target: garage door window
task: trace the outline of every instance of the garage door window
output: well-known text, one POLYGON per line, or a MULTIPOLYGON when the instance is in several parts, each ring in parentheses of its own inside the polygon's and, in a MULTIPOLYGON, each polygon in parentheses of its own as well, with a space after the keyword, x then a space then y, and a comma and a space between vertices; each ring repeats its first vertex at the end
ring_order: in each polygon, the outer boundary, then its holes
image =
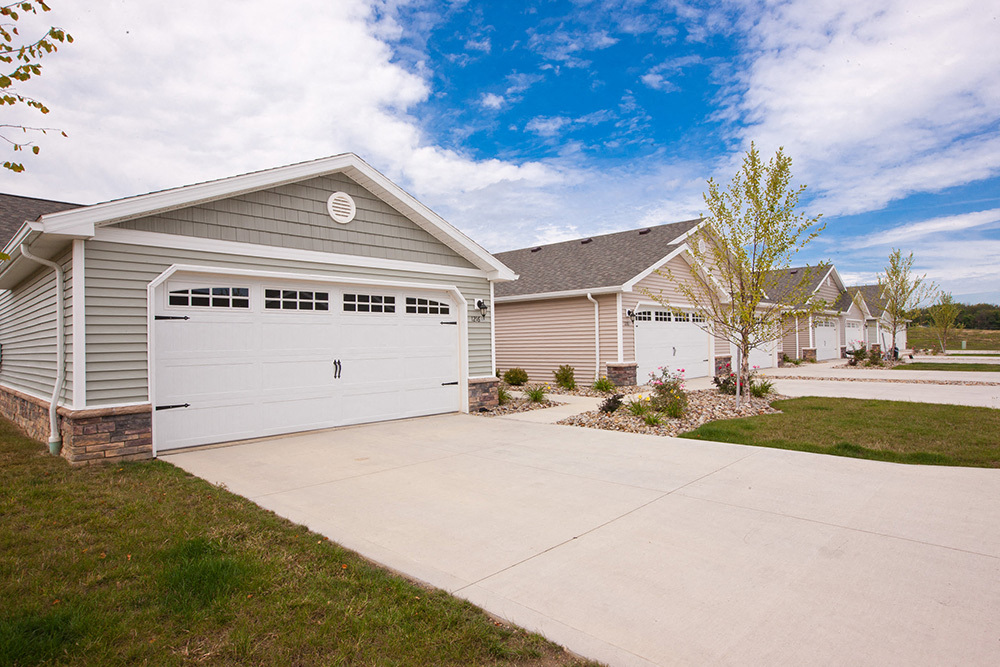
POLYGON ((343 311, 348 312, 395 313, 395 296, 360 294, 344 294, 343 311))
POLYGON ((249 288, 243 287, 198 287, 194 288, 171 290, 168 295, 168 302, 169 306, 224 308, 239 308, 244 309, 249 308, 249 288))
POLYGON ((652 313, 649 311, 641 311, 636 313, 636 318, 635 316, 636 321, 652 321, 652 313))
POLYGON ((448 305, 440 302, 424 298, 406 297, 406 314, 435 314, 446 315, 450 313, 450 309, 448 305))
POLYGON ((265 310, 329 311, 329 293, 300 290, 265 288, 265 310))

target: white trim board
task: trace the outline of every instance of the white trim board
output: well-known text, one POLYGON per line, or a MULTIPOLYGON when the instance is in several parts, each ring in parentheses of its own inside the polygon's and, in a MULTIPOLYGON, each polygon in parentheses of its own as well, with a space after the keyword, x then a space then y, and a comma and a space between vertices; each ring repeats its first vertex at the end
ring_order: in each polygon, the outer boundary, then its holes
POLYGON ((495 301, 498 303, 504 303, 526 301, 532 301, 559 298, 585 297, 588 293, 594 295, 618 293, 622 291, 620 287, 616 286, 604 287, 588 289, 567 290, 567 291, 505 296, 496 297, 495 301))
POLYGON ((483 270, 424 263, 323 252, 215 239, 206 239, 172 234, 115 228, 102 228, 96 231, 93 240, 131 245, 166 248, 265 258, 310 262, 314 263, 417 272, 479 278, 486 278, 487 274, 483 270))
POLYGON ((85 274, 85 244, 83 240, 76 239, 72 243, 72 267, 71 282, 72 304, 71 320, 72 324, 73 384, 72 403, 73 409, 86 409, 86 317, 85 274))

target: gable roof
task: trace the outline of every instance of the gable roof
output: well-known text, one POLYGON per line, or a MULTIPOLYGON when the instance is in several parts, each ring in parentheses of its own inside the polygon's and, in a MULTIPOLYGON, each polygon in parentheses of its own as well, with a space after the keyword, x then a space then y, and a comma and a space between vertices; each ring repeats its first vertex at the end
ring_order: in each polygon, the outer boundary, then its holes
POLYGON ((820 264, 813 267, 805 266, 769 271, 765 278, 765 291, 771 301, 782 301, 798 290, 805 295, 806 300, 815 294, 825 279, 834 269, 833 264, 820 264))
POLYGON ((37 220, 42 215, 79 207, 78 204, 0 193, 0 247, 6 246, 9 241, 18 231, 25 222, 37 220))
MULTIPOLYGON (((125 221, 166 212, 333 173, 342 173, 380 198, 478 268, 486 272, 489 280, 516 280, 517 275, 483 248, 353 153, 344 154, 151 193, 45 214, 18 231, 7 243, 6 251, 15 260, 21 242, 33 232, 54 241, 93 237, 97 228, 125 221)), ((8 262, 0 271, 6 272, 14 262, 8 262)))
POLYGON ((521 276, 517 281, 497 284, 494 291, 497 298, 597 289, 620 288, 651 267, 657 267, 670 255, 683 247, 684 240, 703 222, 701 218, 667 224, 497 253, 495 257, 521 276))
POLYGON ((881 285, 876 284, 872 285, 866 285, 849 288, 859 292, 869 311, 874 317, 880 317, 886 308, 886 300, 882 297, 883 289, 881 285))

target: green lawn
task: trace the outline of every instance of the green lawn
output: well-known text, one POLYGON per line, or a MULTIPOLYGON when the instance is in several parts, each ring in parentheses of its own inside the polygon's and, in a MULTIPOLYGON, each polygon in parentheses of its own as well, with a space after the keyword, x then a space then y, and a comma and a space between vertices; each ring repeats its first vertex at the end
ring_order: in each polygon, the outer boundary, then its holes
POLYGON ((772 404, 783 413, 707 423, 682 437, 907 463, 1000 468, 1000 409, 906 402, 817 397, 805 397, 776 401, 772 404))
POLYGON ((912 362, 895 366, 892 370, 939 371, 982 372, 1000 372, 1000 364, 980 363, 960 363, 938 362, 912 362))
POLYGON ((0 665, 189 665, 520 665, 544 667, 583 664, 540 637, 496 622, 477 607, 441 592, 410 583, 311 532, 161 461, 74 469, 0 419, 0 665))
MULTIPOLYGON (((963 329, 949 333, 948 350, 962 350, 962 341, 966 341, 966 350, 1000 350, 1000 330, 985 330, 963 329)), ((936 335, 930 327, 910 326, 907 331, 907 347, 918 349, 936 349, 939 345, 936 335)))

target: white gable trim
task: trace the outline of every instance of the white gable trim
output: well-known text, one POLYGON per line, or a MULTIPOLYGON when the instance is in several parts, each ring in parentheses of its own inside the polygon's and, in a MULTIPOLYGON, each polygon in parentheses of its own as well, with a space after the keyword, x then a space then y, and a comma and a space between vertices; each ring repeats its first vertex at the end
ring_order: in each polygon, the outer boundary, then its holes
POLYGON ((586 296, 588 293, 593 295, 604 294, 612 294, 621 292, 623 288, 616 286, 611 287, 589 288, 553 292, 518 295, 500 296, 495 298, 496 303, 502 303, 526 301, 533 301, 557 298, 568 298, 586 296))
POLYGON ((479 269, 359 256, 297 249, 215 239, 207 239, 171 234, 108 227, 96 230, 92 240, 124 244, 257 257, 370 268, 387 269, 480 278, 486 278, 488 273, 479 269))
POLYGON ((493 280, 515 280, 517 275, 488 252, 353 153, 347 153, 331 157, 147 194, 45 215, 40 218, 41 232, 79 238, 92 238, 97 228, 112 224, 299 181, 331 173, 343 173, 374 193, 471 263, 490 274, 493 280))
POLYGON ((695 225, 686 232, 676 238, 670 242, 670 245, 675 245, 684 242, 688 238, 699 230, 707 224, 707 220, 702 219, 699 223, 695 225))
POLYGON ((622 285, 622 290, 628 292, 633 291, 636 284, 649 276, 659 269, 671 260, 688 248, 685 244, 676 248, 660 260, 638 274, 622 285))

